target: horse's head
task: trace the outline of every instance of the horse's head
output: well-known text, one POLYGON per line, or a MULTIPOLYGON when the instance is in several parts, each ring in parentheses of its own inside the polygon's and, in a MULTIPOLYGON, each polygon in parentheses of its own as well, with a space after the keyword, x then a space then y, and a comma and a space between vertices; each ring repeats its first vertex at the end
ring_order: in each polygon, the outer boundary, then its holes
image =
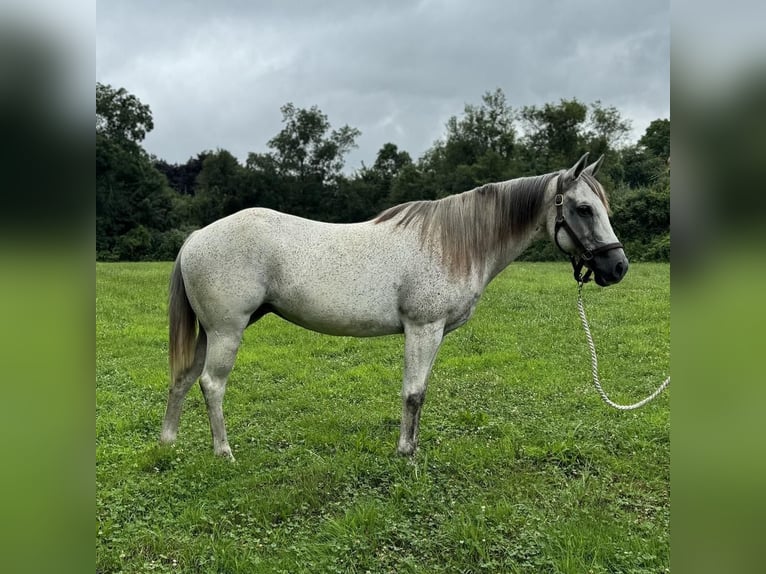
POLYGON ((586 167, 587 152, 574 166, 562 173, 554 180, 556 188, 548 213, 547 222, 548 231, 559 248, 571 258, 576 278, 584 265, 590 270, 585 276, 585 281, 593 273, 597 284, 601 286, 611 285, 619 282, 627 272, 629 264, 626 255, 613 230, 609 218, 608 202, 602 186, 595 178, 604 156, 586 167))

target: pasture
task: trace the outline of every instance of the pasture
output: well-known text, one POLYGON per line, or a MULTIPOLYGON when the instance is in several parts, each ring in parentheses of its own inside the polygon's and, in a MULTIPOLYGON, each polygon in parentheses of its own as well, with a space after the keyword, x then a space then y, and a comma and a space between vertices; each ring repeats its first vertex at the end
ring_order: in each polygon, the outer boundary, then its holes
MULTIPOLYGON (((332 337, 307 331, 269 315, 248 330, 228 384, 224 407, 235 464, 213 457, 206 409, 198 386, 187 397, 176 446, 168 449, 157 444, 168 388, 166 297, 171 263, 97 264, 96 331, 96 572, 476 572, 657 573, 669 566, 669 391, 639 411, 618 412, 604 405, 592 387, 588 351, 576 311, 576 289, 568 263, 512 263, 487 289, 472 320, 447 337, 436 359, 421 420, 420 452, 411 460, 397 456, 403 340, 402 336, 362 339, 332 337)), ((670 265, 635 263, 622 283, 606 289, 586 285, 585 303, 598 350, 603 384, 614 400, 626 403, 645 397, 668 375, 670 359, 670 265)))

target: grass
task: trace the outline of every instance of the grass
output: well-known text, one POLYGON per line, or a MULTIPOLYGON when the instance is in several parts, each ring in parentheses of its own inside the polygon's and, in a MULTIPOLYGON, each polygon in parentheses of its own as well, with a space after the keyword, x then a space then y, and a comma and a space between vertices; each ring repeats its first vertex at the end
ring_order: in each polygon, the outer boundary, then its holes
MULTIPOLYGON (((478 572, 653 573, 666 571, 669 564, 669 392, 639 411, 621 413, 604 406, 590 384, 588 350, 576 311, 576 288, 565 263, 514 263, 490 285, 470 322, 447 337, 434 366, 421 423, 420 453, 411 461, 394 454, 399 425, 402 337, 355 339, 316 335, 270 315, 248 330, 228 385, 224 408, 236 465, 213 457, 205 406, 197 386, 188 395, 175 448, 156 445, 167 392, 166 294, 170 263, 97 264, 96 334, 97 346, 97 480, 96 537, 98 572, 478 572)), ((607 289, 586 286, 586 306, 599 353, 602 381, 614 400, 631 403, 648 394, 667 376, 669 365, 670 266, 663 264, 634 264, 623 283, 607 289)))

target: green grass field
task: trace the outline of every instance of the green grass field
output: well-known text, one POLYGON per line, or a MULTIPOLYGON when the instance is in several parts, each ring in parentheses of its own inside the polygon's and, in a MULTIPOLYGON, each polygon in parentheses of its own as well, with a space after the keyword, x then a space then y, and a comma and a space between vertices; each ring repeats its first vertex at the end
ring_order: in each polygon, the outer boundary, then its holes
MULTIPOLYGON (((588 351, 576 311, 576 288, 567 263, 514 263, 490 285, 470 322, 447 337, 434 365, 421 422, 420 452, 410 461, 394 454, 398 434, 403 337, 357 339, 322 336, 268 316, 248 330, 229 381, 224 408, 236 465, 214 457, 205 407, 198 385, 188 395, 175 448, 156 446, 167 393, 166 295, 171 263, 97 264, 96 334, 97 572, 446 572, 658 573, 669 566, 669 391, 640 411, 616 412, 603 404, 591 385, 588 351)), ((604 289, 586 285, 585 303, 598 349, 603 385, 617 402, 633 402, 650 393, 670 372, 670 267, 666 264, 634 264, 622 284, 604 289)))

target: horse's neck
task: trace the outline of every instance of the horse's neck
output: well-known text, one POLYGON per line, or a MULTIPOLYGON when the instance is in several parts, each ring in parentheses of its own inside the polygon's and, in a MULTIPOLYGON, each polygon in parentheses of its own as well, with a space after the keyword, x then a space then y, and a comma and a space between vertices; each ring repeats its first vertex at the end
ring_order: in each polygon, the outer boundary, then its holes
POLYGON ((506 245, 498 247, 492 255, 487 257, 483 281, 485 286, 509 265, 513 261, 521 255, 532 242, 542 234, 543 225, 540 225, 528 233, 526 237, 513 241, 509 241, 506 245))
POLYGON ((525 251, 533 241, 546 234, 547 215, 548 211, 547 207, 553 200, 553 194, 556 192, 549 189, 546 193, 544 200, 544 205, 536 225, 532 226, 529 232, 524 236, 517 239, 510 239, 503 244, 496 244, 491 254, 487 257, 483 280, 485 286, 496 276, 525 251))

